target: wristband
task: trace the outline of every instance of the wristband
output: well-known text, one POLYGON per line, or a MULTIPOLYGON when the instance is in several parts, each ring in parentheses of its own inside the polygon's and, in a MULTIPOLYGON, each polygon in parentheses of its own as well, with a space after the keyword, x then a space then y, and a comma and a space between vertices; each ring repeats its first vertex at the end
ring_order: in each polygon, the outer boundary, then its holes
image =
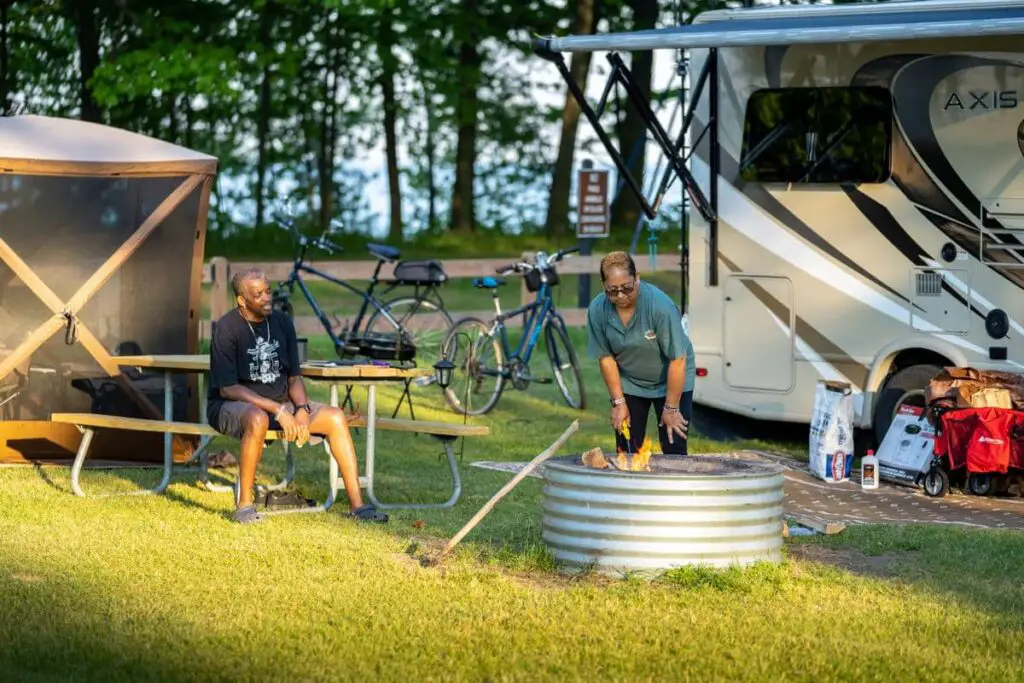
POLYGON ((275 416, 275 420, 279 421, 280 417, 285 410, 287 406, 282 404, 275 416))
POLYGON ((620 398, 611 400, 612 405, 615 406, 623 404, 626 402, 626 399, 623 397, 620 398))
POLYGON ((300 409, 302 409, 306 411, 308 415, 311 415, 311 408, 309 404, 305 403, 296 407, 296 412, 300 409))
POLYGON ((674 406, 665 405, 663 408, 663 412, 679 412, 679 408, 678 406, 672 407, 674 406))

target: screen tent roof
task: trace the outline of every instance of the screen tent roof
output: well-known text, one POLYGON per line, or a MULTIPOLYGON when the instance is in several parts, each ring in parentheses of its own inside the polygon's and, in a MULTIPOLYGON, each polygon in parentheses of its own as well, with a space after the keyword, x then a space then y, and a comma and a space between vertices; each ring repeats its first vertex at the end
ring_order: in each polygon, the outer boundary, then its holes
POLYGON ((161 175, 212 174, 216 172, 218 158, 147 136, 108 126, 72 119, 31 115, 0 117, 0 172, 26 174, 65 175, 161 175))
POLYGON ((636 51, 659 49, 714 48, 836 43, 1024 34, 1024 3, 1020 0, 975 0, 971 2, 899 2, 870 5, 817 6, 812 9, 796 6, 766 10, 741 10, 707 13, 689 25, 643 31, 537 39, 534 44, 538 52, 636 51))

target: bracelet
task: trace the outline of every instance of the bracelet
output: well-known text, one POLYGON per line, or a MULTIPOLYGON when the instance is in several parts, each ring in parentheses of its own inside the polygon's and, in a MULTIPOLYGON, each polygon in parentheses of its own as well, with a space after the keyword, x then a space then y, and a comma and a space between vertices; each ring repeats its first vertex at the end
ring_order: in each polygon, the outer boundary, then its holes
POLYGON ((275 416, 275 420, 279 420, 280 417, 285 410, 286 409, 286 405, 282 404, 275 416))
POLYGON ((679 408, 678 406, 672 407, 674 406, 665 405, 663 408, 663 412, 679 412, 679 408))
POLYGON ((611 400, 612 405, 615 406, 623 404, 626 402, 626 399, 623 397, 620 398, 611 400))

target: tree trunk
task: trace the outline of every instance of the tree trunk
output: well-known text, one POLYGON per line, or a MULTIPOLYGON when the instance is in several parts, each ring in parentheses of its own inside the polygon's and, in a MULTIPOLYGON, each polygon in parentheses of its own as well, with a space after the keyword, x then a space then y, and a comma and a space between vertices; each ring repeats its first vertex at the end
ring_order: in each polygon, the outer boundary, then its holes
MULTIPOLYGON (((568 217, 572 179, 572 172, 580 111, 577 101, 567 89, 565 103, 563 109, 560 143, 552 181, 545 230, 550 235, 563 235, 568 232, 568 217)), ((576 14, 571 34, 591 34, 595 32, 597 19, 594 0, 578 0, 576 14)), ((571 58, 569 70, 572 77, 584 93, 586 92, 591 56, 591 52, 573 52, 571 58)))
POLYGON ((89 83, 100 63, 100 39, 96 8, 92 0, 77 0, 72 4, 80 65, 80 94, 81 120, 93 122, 101 122, 101 112, 93 97, 89 83))
POLYGON ((384 109, 384 128, 390 200, 390 217, 389 240, 393 243, 400 243, 403 238, 402 206, 397 143, 397 106, 395 87, 395 74, 397 62, 393 53, 395 38, 393 26, 393 9, 389 3, 384 5, 381 12, 378 40, 379 57, 381 64, 380 84, 384 109))
MULTIPOLYGON (((644 163, 646 136, 646 126, 634 106, 628 106, 623 121, 617 128, 620 149, 620 153, 627 162, 632 158, 629 169, 638 182, 644 187, 644 163)), ((639 201, 629 189, 624 187, 614 202, 612 208, 612 228, 633 231, 642 210, 639 201)), ((652 51, 632 52, 630 70, 639 89, 646 99, 650 100, 653 55, 652 51)), ((654 28, 659 14, 659 0, 626 0, 632 9, 634 21, 632 30, 637 31, 654 28)))
MULTIPOLYGON (((470 233, 476 230, 474 197, 478 104, 477 92, 481 74, 481 57, 476 44, 478 32, 471 22, 471 28, 463 38, 459 50, 459 63, 457 71, 459 79, 459 90, 456 108, 457 120, 457 141, 455 177, 453 191, 451 227, 453 231, 470 233)), ((464 21, 474 22, 478 20, 476 0, 463 0, 462 4, 464 21)))
POLYGON ((428 198, 428 230, 434 230, 439 224, 436 210, 437 200, 435 161, 436 157, 435 148, 436 143, 435 130, 436 125, 435 121, 433 97, 428 88, 424 94, 426 121, 426 140, 427 168, 428 198))
POLYGON ((325 72, 323 84, 324 116, 320 155, 320 229, 324 231, 328 230, 334 213, 334 182, 335 156, 337 133, 337 114, 339 54, 340 49, 337 38, 337 17, 328 15, 325 26, 325 43, 328 55, 328 66, 325 72))
POLYGON ((263 233, 265 229, 265 200, 266 194, 265 185, 268 162, 268 142, 270 123, 272 113, 271 84, 272 74, 270 60, 273 53, 272 37, 273 19, 272 13, 274 4, 273 0, 267 0, 261 15, 259 28, 260 58, 263 63, 260 86, 257 128, 258 155, 255 186, 256 215, 254 229, 257 234, 263 233))

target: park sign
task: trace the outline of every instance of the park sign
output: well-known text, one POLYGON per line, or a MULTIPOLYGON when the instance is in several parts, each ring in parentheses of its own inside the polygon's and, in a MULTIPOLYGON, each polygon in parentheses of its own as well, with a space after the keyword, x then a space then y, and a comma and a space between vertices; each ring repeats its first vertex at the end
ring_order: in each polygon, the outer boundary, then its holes
POLYGON ((578 184, 579 189, 577 211, 577 237, 584 238, 601 238, 609 236, 610 220, 608 201, 608 188, 609 174, 607 170, 584 169, 579 171, 578 184))

